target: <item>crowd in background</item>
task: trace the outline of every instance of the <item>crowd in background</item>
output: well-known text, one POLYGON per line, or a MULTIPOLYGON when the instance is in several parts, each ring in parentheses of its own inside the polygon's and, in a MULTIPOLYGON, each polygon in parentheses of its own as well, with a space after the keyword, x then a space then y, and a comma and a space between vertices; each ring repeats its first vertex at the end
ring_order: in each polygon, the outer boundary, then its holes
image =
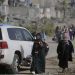
MULTIPOLYGON (((62 26, 57 26, 55 30, 55 36, 54 37, 58 42, 64 38, 63 36, 65 32, 65 36, 66 34, 69 40, 74 40, 75 36, 75 27, 72 23, 70 26, 66 26, 60 27, 62 26)), ((53 40, 54 40, 54 39, 53 38, 53 40)))

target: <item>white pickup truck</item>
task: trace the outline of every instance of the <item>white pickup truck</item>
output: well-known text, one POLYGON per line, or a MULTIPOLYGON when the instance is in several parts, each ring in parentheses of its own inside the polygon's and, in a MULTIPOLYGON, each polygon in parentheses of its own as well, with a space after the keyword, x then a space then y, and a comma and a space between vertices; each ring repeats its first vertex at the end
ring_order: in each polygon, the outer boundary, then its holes
POLYGON ((10 65, 17 71, 18 71, 18 66, 22 63, 23 59, 24 59, 30 56, 31 54, 32 49, 34 41, 33 43, 33 36, 31 34, 26 28, 22 27, 15 26, 4 24, 0 24, 0 65, 1 63, 4 64, 2 63, 10 65))

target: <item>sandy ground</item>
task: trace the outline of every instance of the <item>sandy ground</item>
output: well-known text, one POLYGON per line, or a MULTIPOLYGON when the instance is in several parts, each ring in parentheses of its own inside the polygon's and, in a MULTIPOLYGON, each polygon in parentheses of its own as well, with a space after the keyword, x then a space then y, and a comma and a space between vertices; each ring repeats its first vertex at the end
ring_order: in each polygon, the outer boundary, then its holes
MULTIPOLYGON (((56 42, 52 41, 52 37, 48 37, 46 41, 47 42, 49 46, 49 50, 48 54, 46 58, 46 73, 44 74, 39 74, 42 75, 75 75, 75 54, 73 54, 73 62, 69 62, 69 69, 67 69, 64 73, 60 72, 62 71, 61 67, 60 69, 58 65, 57 52, 56 53, 57 46, 58 44, 56 42)), ((32 75, 29 70, 24 71, 26 70, 22 71, 20 71, 20 74, 28 75, 32 75)))

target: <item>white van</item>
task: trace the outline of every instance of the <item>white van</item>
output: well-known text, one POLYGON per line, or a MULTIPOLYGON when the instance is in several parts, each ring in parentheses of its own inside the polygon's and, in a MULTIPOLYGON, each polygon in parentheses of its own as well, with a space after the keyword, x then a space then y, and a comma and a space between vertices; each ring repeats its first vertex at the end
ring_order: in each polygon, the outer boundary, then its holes
POLYGON ((22 62, 23 59, 28 57, 32 54, 31 53, 33 45, 33 36, 31 34, 26 28, 22 27, 15 26, 4 24, 0 24, 0 63, 4 64, 2 63, 10 65, 17 71, 18 71, 18 67, 22 62))

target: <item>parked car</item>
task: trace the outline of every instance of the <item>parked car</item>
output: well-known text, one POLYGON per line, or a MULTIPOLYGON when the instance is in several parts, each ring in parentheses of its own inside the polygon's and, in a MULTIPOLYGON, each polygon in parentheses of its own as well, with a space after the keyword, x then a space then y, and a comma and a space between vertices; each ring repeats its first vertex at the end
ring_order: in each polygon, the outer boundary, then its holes
POLYGON ((33 37, 31 33, 25 28, 24 27, 14 26, 6 24, 0 24, 0 65, 1 63, 4 64, 2 63, 7 64, 11 66, 12 66, 13 70, 14 69, 17 73, 19 69, 19 66, 22 62, 24 58, 24 61, 27 57, 28 59, 31 54, 32 49, 34 41, 33 43, 33 37))

